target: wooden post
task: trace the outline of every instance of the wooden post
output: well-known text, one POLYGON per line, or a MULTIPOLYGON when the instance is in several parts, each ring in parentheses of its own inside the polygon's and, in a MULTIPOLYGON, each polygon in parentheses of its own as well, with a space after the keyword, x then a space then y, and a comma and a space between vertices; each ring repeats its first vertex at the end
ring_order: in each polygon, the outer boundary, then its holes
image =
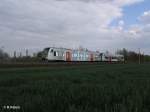
POLYGON ((139 49, 139 64, 141 64, 141 58, 140 51, 140 47, 139 49))

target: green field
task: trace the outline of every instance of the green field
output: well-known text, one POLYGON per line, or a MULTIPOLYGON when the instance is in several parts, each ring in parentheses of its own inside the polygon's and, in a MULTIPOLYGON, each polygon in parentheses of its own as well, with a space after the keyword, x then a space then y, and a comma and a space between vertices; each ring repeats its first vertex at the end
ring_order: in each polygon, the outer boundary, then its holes
POLYGON ((67 66, 51 67, 17 68, 0 68, 0 112, 11 111, 12 109, 4 109, 4 106, 7 105, 11 106, 13 105, 22 107, 18 110, 13 110, 17 112, 149 112, 150 110, 150 64, 140 64, 142 65, 134 64, 106 64, 98 65, 85 65, 67 66))

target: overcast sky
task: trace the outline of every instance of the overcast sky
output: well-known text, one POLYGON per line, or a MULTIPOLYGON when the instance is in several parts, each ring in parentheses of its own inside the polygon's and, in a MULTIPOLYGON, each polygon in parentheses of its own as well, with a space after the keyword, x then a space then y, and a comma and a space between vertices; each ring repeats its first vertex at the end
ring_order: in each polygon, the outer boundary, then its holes
POLYGON ((121 48, 125 48, 137 51, 140 47, 143 53, 150 54, 150 0, 1 0, 0 7, 0 46, 8 52, 11 52, 15 50, 20 51, 27 49, 34 50, 41 49, 52 46, 59 47, 76 48, 82 46, 92 50, 98 50, 102 51, 107 50, 116 50, 121 48))

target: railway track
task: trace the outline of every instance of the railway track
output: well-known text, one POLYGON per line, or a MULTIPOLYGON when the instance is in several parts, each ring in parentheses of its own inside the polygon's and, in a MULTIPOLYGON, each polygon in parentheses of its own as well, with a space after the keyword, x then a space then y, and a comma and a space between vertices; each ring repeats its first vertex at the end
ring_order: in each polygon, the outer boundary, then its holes
POLYGON ((52 67, 67 66, 73 66, 86 65, 101 64, 110 64, 123 63, 121 62, 110 62, 112 63, 108 62, 14 62, 10 63, 0 63, 0 68, 17 68, 21 67, 19 68, 26 67, 52 67))

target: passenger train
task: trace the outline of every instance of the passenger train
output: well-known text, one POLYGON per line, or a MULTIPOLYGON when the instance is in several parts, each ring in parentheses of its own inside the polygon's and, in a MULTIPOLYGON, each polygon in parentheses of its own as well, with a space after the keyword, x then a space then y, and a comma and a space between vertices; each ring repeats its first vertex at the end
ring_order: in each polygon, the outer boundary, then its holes
POLYGON ((111 55, 107 53, 101 53, 97 51, 91 51, 87 49, 82 48, 76 49, 59 48, 55 47, 48 47, 50 48, 45 48, 43 51, 42 55, 42 59, 50 61, 68 61, 66 62, 75 61, 84 61, 91 62, 98 61, 113 62, 117 62, 122 61, 120 62, 124 61, 124 57, 121 55, 111 55))

